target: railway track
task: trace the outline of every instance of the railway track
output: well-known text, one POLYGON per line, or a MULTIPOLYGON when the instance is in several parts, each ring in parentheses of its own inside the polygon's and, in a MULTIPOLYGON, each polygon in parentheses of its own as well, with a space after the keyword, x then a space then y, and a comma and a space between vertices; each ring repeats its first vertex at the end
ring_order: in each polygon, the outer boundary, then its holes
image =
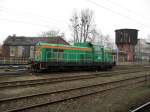
POLYGON ((131 111, 129 112, 149 112, 150 110, 150 101, 146 103, 131 111))
MULTIPOLYGON (((28 75, 31 73, 29 71, 23 71, 23 72, 22 71, 15 72, 13 71, 12 73, 11 71, 5 73, 5 72, 4 73, 0 73, 0 79, 2 77, 3 78, 3 77, 21 77, 21 76, 27 76, 28 75)), ((129 65, 127 66, 127 65, 119 65, 119 66, 116 66, 112 70, 118 70, 119 69, 119 70, 126 70, 126 69, 135 69, 135 68, 142 68, 143 66, 140 65, 135 65, 133 66, 133 65, 129 65)), ((39 73, 32 73, 32 74, 38 75, 39 73)), ((72 72, 70 72, 71 74, 72 72)), ((53 72, 52 73, 53 74, 53 72)), ((64 72, 64 73, 66 73, 64 72)), ((67 72, 68 73, 68 72, 67 72)), ((40 75, 41 75, 41 74, 40 75)))
MULTIPOLYGON (((86 79, 90 79, 98 77, 109 77, 115 75, 125 74, 132 73, 137 73, 141 71, 141 69, 134 69, 130 70, 122 70, 118 71, 104 72, 98 73, 100 72, 90 73, 92 74, 80 75, 67 76, 59 77, 61 76, 53 78, 36 79, 30 80, 14 81, 8 81, 0 82, 0 90, 11 88, 22 87, 35 86, 47 84, 56 83, 68 81, 81 80, 86 79)), ((147 72, 150 70, 146 69, 145 68, 145 73, 147 70, 147 72)))
POLYGON ((79 98, 80 97, 87 96, 92 94, 99 93, 107 91, 121 87, 128 86, 132 84, 143 83, 144 83, 149 80, 150 75, 144 76, 146 75, 139 75, 141 76, 136 76, 121 78, 116 80, 108 81, 103 83, 99 82, 98 84, 87 85, 82 86, 82 85, 78 87, 64 88, 60 90, 46 92, 42 92, 40 93, 21 96, 9 98, 0 99, 0 111, 3 112, 15 112, 17 111, 22 112, 26 111, 28 112, 32 111, 37 108, 39 108, 42 106, 51 105, 49 104, 60 102, 71 99, 79 98))

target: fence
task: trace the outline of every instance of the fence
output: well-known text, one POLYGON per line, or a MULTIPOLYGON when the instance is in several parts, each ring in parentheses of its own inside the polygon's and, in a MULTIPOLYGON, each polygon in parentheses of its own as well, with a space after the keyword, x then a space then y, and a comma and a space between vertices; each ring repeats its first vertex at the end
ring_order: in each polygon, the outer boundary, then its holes
POLYGON ((0 65, 17 65, 24 64, 28 64, 28 58, 18 57, 10 57, 8 58, 4 57, 0 57, 0 65))

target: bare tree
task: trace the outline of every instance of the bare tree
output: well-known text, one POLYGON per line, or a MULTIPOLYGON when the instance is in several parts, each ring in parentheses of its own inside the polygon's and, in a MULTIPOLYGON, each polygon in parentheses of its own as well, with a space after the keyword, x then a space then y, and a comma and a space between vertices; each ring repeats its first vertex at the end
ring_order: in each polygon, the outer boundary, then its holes
POLYGON ((112 41, 112 40, 108 34, 106 36, 105 34, 103 38, 104 40, 104 46, 106 46, 106 47, 111 49, 115 47, 114 45, 115 45, 112 41))
POLYGON ((72 33, 74 38, 73 38, 74 43, 79 42, 85 42, 89 41, 89 42, 97 44, 111 48, 114 46, 113 41, 112 43, 111 39, 109 35, 103 35, 100 30, 98 30, 96 29, 96 25, 94 24, 93 15, 93 11, 92 11, 88 9, 85 9, 83 10, 79 13, 76 12, 78 11, 74 11, 72 18, 70 19, 71 23, 71 28, 73 33, 72 33))
POLYGON ((91 36, 90 34, 91 39, 90 37, 92 43, 96 43, 95 44, 104 46, 108 48, 114 48, 114 44, 115 45, 112 41, 112 40, 109 35, 103 35, 101 32, 101 31, 95 29, 91 31, 91 36))
POLYGON ((74 42, 86 42, 89 38, 90 33, 93 31, 94 31, 94 26, 96 26, 92 23, 94 23, 93 20, 93 11, 92 11, 88 9, 84 9, 86 10, 82 10, 79 15, 77 12, 74 12, 72 18, 70 19, 71 23, 71 28, 73 32, 74 42))
POLYGON ((39 34, 39 36, 44 37, 51 37, 60 36, 64 37, 64 33, 62 33, 58 30, 48 30, 50 31, 41 32, 43 33, 39 34))
POLYGON ((76 12, 74 12, 72 18, 70 19, 71 23, 71 29, 73 30, 73 34, 74 42, 79 42, 79 18, 76 12))

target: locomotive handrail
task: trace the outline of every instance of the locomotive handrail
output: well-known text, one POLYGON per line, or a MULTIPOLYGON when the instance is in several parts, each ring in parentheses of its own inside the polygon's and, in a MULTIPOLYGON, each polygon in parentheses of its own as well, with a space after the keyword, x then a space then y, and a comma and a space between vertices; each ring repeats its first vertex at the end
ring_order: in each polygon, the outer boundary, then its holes
MULTIPOLYGON (((57 52, 47 51, 46 54, 46 61, 48 61, 50 59, 52 60, 50 61, 54 60, 52 61, 56 60, 57 62, 61 60, 63 60, 70 61, 75 60, 75 62, 77 62, 81 60, 81 59, 77 59, 77 55, 82 54, 83 54, 84 58, 86 56, 84 55, 89 55, 90 57, 90 54, 92 58, 92 54, 86 53, 62 53, 66 55, 67 59, 61 58, 57 55, 61 52, 57 52), (52 57, 50 58, 48 58, 48 55, 50 52, 53 57, 56 56, 53 54, 56 54, 57 57, 53 58, 52 57), (75 59, 69 59, 68 55, 69 56, 70 55, 75 55, 75 59)), ((82 60, 86 61, 85 60, 89 61, 93 61, 92 60, 88 58, 89 59, 82 59, 82 60)))

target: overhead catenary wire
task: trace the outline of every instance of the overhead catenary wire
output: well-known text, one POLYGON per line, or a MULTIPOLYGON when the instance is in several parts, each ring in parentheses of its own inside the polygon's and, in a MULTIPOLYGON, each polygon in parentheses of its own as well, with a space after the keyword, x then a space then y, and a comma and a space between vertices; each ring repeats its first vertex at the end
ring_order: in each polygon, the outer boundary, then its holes
POLYGON ((6 21, 10 21, 8 22, 12 21, 17 23, 28 24, 35 26, 36 24, 36 26, 40 26, 50 28, 50 26, 48 25, 44 25, 33 23, 28 22, 24 21, 17 20, 4 18, 0 18, 0 20, 6 21))
POLYGON ((150 26, 146 24, 140 22, 135 19, 134 19, 131 17, 123 14, 119 12, 113 10, 107 7, 97 3, 97 2, 92 1, 94 0, 87 0, 87 2, 88 2, 95 5, 108 11, 115 14, 127 19, 134 22, 134 23, 142 25, 144 27, 148 27, 146 28, 150 29, 150 26))
POLYGON ((137 16, 138 16, 149 21, 150 17, 148 16, 146 16, 140 13, 134 11, 128 8, 124 7, 124 6, 117 3, 111 0, 105 0, 109 2, 110 2, 110 3, 115 5, 116 6, 121 8, 122 9, 126 10, 126 11, 136 15, 137 16))
MULTIPOLYGON (((37 14, 25 11, 21 11, 21 13, 19 10, 15 9, 15 13, 23 14, 27 14, 27 15, 36 17, 41 18, 47 21, 48 23, 48 21, 51 22, 52 20, 52 22, 56 23, 61 22, 63 21, 59 21, 50 17, 44 16, 37 14), (51 21, 49 21, 50 19, 51 21)), ((1 8, 0 6, 0 12, 8 13, 9 15, 9 10, 11 9, 5 8, 1 8)), ((13 8, 12 10, 14 10, 13 8)))
MULTIPOLYGON (((21 12, 23 11, 19 12, 18 10, 14 11, 17 13, 26 14, 30 16, 39 17, 35 19, 39 19, 40 22, 45 22, 43 23, 50 24, 48 25, 42 24, 30 22, 23 20, 25 21, 21 20, 14 19, 8 18, 0 18, 0 20, 5 21, 14 22, 18 23, 27 24, 35 26, 40 26, 48 28, 50 28, 50 25, 53 26, 51 25, 55 25, 57 28, 57 25, 60 25, 60 21, 55 20, 45 16, 40 16, 40 15, 28 12, 23 12, 25 11, 21 12), (49 21, 50 20, 52 21, 49 21)), ((4 8, 0 7, 0 12, 2 12, 10 14, 9 12, 8 10, 7 12, 8 8, 4 8)), ((61 23, 63 23, 62 21, 61 23)))

